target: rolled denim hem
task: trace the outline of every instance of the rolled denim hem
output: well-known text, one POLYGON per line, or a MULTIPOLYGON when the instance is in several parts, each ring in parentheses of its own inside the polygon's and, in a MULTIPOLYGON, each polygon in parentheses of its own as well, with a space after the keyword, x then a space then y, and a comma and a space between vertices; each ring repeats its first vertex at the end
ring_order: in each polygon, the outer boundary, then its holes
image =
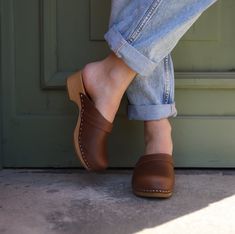
POLYGON ((155 120, 159 120, 164 118, 175 117, 177 116, 177 111, 174 103, 171 104, 149 105, 128 105, 128 119, 131 120, 139 120, 146 121, 155 120))
POLYGON ((137 50, 130 44, 129 44, 121 34, 116 28, 114 24, 109 30, 105 33, 104 38, 107 42, 110 48, 118 57, 123 59, 126 64, 137 73, 141 75, 142 76, 147 76, 151 74, 158 64, 154 62, 137 50))

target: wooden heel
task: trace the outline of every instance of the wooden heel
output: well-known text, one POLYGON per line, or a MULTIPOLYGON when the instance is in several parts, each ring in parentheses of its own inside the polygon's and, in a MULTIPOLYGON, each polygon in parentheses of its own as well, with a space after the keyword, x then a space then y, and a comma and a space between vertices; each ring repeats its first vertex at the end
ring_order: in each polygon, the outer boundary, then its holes
POLYGON ((83 84, 82 78, 82 74, 81 71, 80 71, 73 74, 67 78, 67 89, 69 97, 70 100, 74 102, 80 106, 80 93, 81 93, 85 94, 85 90, 83 84))

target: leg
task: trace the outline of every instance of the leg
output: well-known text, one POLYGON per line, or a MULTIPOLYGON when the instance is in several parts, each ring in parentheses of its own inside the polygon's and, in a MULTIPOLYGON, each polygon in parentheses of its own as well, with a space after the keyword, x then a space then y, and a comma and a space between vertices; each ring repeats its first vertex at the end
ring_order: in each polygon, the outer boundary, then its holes
MULTIPOLYGON (((163 153, 172 154, 173 146, 171 136, 171 127, 167 118, 178 115, 177 114, 174 101, 174 70, 172 60, 170 54, 160 62, 155 70, 151 74, 146 77, 142 77, 139 73, 128 87, 126 92, 129 101, 128 110, 128 115, 129 119, 140 120, 144 120, 145 150, 145 154, 158 153, 163 153)), ((110 29, 114 24, 119 15, 130 2, 130 0, 119 0, 121 1, 112 0, 112 8, 110 16, 109 27, 110 29)))
POLYGON ((167 118, 178 115, 175 107, 174 96, 174 72, 173 63, 170 55, 168 55, 158 65, 150 76, 143 78, 138 74, 126 91, 129 99, 128 113, 129 119, 144 120, 145 154, 141 157, 140 157, 134 169, 132 179, 132 192, 138 196, 148 197, 167 198, 173 194, 175 175, 174 177, 173 157, 172 159, 173 147, 171 132, 171 126, 167 118), (149 82, 145 82, 148 78, 149 82))
POLYGON ((170 55, 162 60, 152 74, 147 77, 142 77, 138 74, 127 89, 127 96, 129 101, 128 110, 128 115, 129 119, 140 120, 144 120, 145 150, 145 154, 160 153, 166 153, 171 155, 173 148, 171 136, 171 128, 170 124, 168 120, 169 117, 174 117, 177 115, 177 111, 175 107, 174 94, 174 72, 173 63, 170 55))
MULTIPOLYGON (((95 104, 97 108, 103 115, 108 121, 113 122, 116 113, 120 104, 121 99, 124 93, 136 75, 136 72, 129 67, 127 65, 124 61, 116 56, 115 53, 111 53, 108 57, 101 61, 96 62, 88 64, 84 67, 83 72, 84 84, 88 93, 91 97, 95 104)), ((118 16, 125 7, 129 4, 130 0, 112 0, 112 8, 110 13, 109 28, 114 23, 118 16)))
POLYGON ((180 38, 207 7, 215 1, 182 1, 175 3, 172 1, 162 1, 162 5, 164 10, 160 11, 160 0, 156 0, 151 2, 148 9, 144 12, 141 11, 141 5, 148 4, 149 1, 131 1, 126 9, 118 14, 120 21, 112 25, 110 30, 106 33, 105 37, 113 51, 127 63, 137 74, 136 78, 131 83, 127 90, 127 95, 129 100, 128 115, 130 119, 145 120, 145 145, 146 143, 145 155, 140 158, 136 164, 132 178, 132 188, 134 193, 139 196, 156 197, 171 197, 174 185, 174 167, 172 157, 172 153, 171 126, 166 118, 177 114, 174 104, 174 77, 173 64, 171 58, 168 54, 180 38), (131 19, 129 27, 126 27, 126 18, 121 19, 125 13, 136 18, 135 11, 138 16, 138 9, 143 13, 135 26, 131 27, 133 22, 131 19), (153 15, 152 23, 150 18, 159 5, 159 14, 153 15), (124 11, 129 8, 133 14, 128 14, 124 11), (154 26, 158 31, 154 32, 154 26), (173 9, 168 12, 169 8, 173 9), (149 21, 149 25, 145 22, 149 21))
POLYGON ((125 91, 135 76, 137 74, 131 69, 119 58, 112 52, 108 57, 101 61, 90 63, 85 66, 83 70, 83 79, 86 90, 94 102, 96 107, 108 121, 113 122, 116 113, 120 104, 121 99, 125 91))
MULTIPOLYGON (((78 75, 83 81, 87 93, 91 98, 97 110, 95 110, 87 100, 84 108, 82 103, 85 93, 78 95, 74 92, 70 93, 76 95, 76 100, 80 108, 83 108, 77 123, 74 141, 78 141, 78 146, 82 152, 85 143, 86 157, 92 156, 90 160, 92 164, 92 157, 96 159, 104 153, 104 146, 100 147, 100 154, 95 153, 91 154, 86 150, 95 148, 91 144, 95 143, 97 147, 101 141, 105 144, 107 134, 93 127, 95 122, 100 125, 90 112, 95 112, 101 122, 106 126, 103 130, 110 131, 111 125, 107 121, 112 122, 118 108, 122 96, 136 75, 147 76, 152 74, 159 64, 169 53, 174 47, 178 41, 187 30, 206 8, 207 8, 216 0, 181 0, 176 2, 172 0, 130 0, 125 8, 118 13, 114 23, 105 35, 105 38, 113 51, 108 57, 101 61, 88 64, 78 75), (78 133, 81 133, 84 128, 83 133, 79 139, 77 139, 78 133), (95 138, 94 131, 100 136, 95 138), (90 117, 84 119, 84 115, 90 117), (85 124, 82 127, 83 119, 85 124), (93 139, 88 141, 85 139, 93 139), (92 111, 87 111, 92 108, 92 111), (104 118, 99 115, 102 114, 104 118)), ((69 79, 70 91, 76 90, 74 86, 71 86, 72 82, 76 82, 82 88, 82 81, 77 82, 76 75, 69 79)), ((168 99, 169 92, 164 97, 164 101, 168 99)), ((157 103, 153 103, 155 107, 157 103)), ((106 157, 106 152, 103 157, 106 157)))
POLYGON ((144 126, 145 146, 145 155, 152 154, 164 153, 170 155, 172 155, 173 151, 173 146, 171 134, 171 126, 168 120, 169 119, 160 119, 162 120, 146 121, 144 122, 144 126))
POLYGON ((177 115, 174 100, 174 70, 171 56, 166 54, 177 42, 184 33, 199 16, 206 9, 215 1, 185 1, 183 0, 175 2, 171 1, 152 1, 151 5, 149 1, 133 1, 127 0, 117 1, 113 0, 109 28, 110 28, 105 37, 111 48, 115 51, 118 56, 123 58, 135 70, 139 72, 128 88, 127 95, 129 101, 128 112, 129 119, 144 120, 145 132, 145 154, 156 153, 165 153, 172 154, 173 149, 171 135, 171 127, 167 118, 177 115), (152 12, 150 15, 145 12, 152 12), (137 21, 136 25, 132 23, 137 21), (135 53, 135 59, 132 58, 135 53), (138 57, 139 52, 142 54, 138 57), (129 14, 130 10, 133 14, 129 14), (118 36, 112 38, 114 35, 118 36))
POLYGON ((143 76, 151 75, 158 65, 169 53, 174 47, 183 35, 196 20, 204 10, 217 0, 183 0, 175 2, 174 0, 157 0, 153 1, 147 0, 137 0, 133 1, 127 0, 123 0, 118 3, 114 1, 112 10, 117 12, 113 13, 116 22, 110 21, 111 27, 105 35, 105 38, 116 55, 112 54, 105 59, 101 61, 89 64, 85 68, 83 72, 85 85, 88 92, 93 99, 97 108, 108 120, 112 122, 119 106, 121 97, 137 73, 143 76), (120 11, 120 6, 125 3, 125 8, 120 11))
POLYGON ((116 55, 124 60, 126 64, 142 76, 146 76, 152 73, 157 66, 159 62, 163 60, 172 50, 180 39, 191 26, 207 8, 217 1, 215 0, 181 0, 177 1, 173 0, 135 0, 129 2, 123 10, 118 15, 111 27, 104 36, 110 47, 116 54, 116 55))

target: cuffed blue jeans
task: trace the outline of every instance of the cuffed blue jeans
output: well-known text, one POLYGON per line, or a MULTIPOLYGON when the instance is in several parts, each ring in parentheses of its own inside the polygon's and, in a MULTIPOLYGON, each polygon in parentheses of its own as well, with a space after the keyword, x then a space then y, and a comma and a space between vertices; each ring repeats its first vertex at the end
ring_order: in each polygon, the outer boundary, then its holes
POLYGON ((157 120, 177 116, 177 110, 175 106, 174 93, 174 69, 171 56, 171 52, 180 39, 205 10, 218 0, 112 0, 112 5, 109 24, 109 28, 104 37, 112 51, 119 57, 132 69, 137 73, 135 78, 126 91, 128 99, 128 118, 134 120, 157 120))

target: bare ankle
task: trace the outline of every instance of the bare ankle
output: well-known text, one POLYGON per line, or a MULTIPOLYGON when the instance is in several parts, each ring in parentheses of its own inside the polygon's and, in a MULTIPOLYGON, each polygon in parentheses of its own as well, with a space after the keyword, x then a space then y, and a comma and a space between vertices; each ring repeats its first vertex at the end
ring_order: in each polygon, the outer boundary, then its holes
POLYGON ((145 154, 159 153, 163 153, 172 154, 173 149, 173 145, 171 135, 171 127, 170 123, 167 118, 163 120, 157 121, 146 121, 145 124, 144 132, 145 138, 145 154))
POLYGON ((121 99, 125 91, 135 76, 135 73, 125 65, 123 61, 113 54, 110 54, 108 57, 100 61, 87 64, 83 69, 82 74, 83 72, 84 84, 85 88, 88 94, 94 102, 98 110, 103 114, 105 118, 112 122, 120 104, 121 99))
POLYGON ((107 58, 102 61, 104 65, 104 66, 107 70, 108 76, 112 82, 119 84, 122 84, 126 82, 127 87, 128 85, 133 78, 135 77, 136 73, 136 72, 129 67, 123 60, 119 58, 112 52, 107 58))
POLYGON ((119 90, 124 89, 123 92, 125 91, 127 87, 135 76, 137 74, 132 70, 119 58, 113 53, 112 52, 109 56, 104 59, 100 61, 90 63, 86 65, 83 69, 83 76, 84 74, 86 81, 87 79, 88 87, 92 83, 96 83, 96 85, 102 85, 104 89, 104 87, 113 86, 113 88, 117 88, 117 86, 119 90))
POLYGON ((118 78, 116 83, 110 78, 109 73, 111 68, 105 64, 103 60, 101 61, 95 62, 87 64, 83 69, 82 73, 83 75, 83 80, 86 92, 90 96, 96 107, 101 113, 105 118, 111 122, 113 121, 119 106, 120 102, 125 90, 121 86, 122 84, 119 85, 118 82, 120 82, 118 78))

